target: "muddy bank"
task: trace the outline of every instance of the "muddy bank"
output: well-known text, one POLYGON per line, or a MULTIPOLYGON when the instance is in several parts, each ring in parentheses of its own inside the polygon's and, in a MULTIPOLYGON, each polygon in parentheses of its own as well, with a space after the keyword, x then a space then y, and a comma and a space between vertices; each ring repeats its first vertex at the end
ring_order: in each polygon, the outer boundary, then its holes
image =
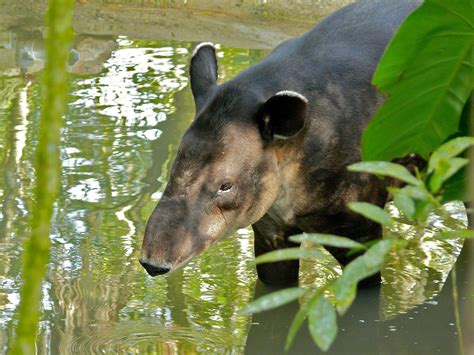
MULTIPOLYGON (((191 41, 210 41, 236 47, 269 49, 286 39, 301 33, 325 16, 350 0, 327 1, 315 0, 302 0, 290 4, 285 1, 237 0, 220 1, 210 0, 152 1, 97 1, 79 0, 76 4, 74 18, 74 28, 77 33, 96 35, 122 35, 134 38, 155 39, 173 39, 191 41)), ((19 26, 27 30, 43 30, 43 21, 46 8, 46 1, 27 0, 13 3, 2 0, 0 4, 0 32, 19 26)))

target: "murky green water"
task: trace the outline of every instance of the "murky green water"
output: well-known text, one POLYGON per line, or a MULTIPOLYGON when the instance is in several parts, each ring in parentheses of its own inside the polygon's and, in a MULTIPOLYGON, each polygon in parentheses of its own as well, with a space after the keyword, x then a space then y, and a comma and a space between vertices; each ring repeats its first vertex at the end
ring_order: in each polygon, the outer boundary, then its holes
MULTIPOLYGON (((61 149, 62 167, 61 195, 55 207, 52 235, 52 254, 43 288, 42 313, 37 345, 39 353, 150 353, 169 354, 224 353, 281 354, 289 324, 296 310, 295 304, 252 317, 238 315, 237 311, 256 296, 270 291, 256 280, 256 274, 249 262, 253 257, 253 235, 246 229, 213 247, 187 265, 184 269, 166 277, 150 278, 138 263, 145 222, 163 192, 170 165, 181 136, 192 120, 194 108, 187 77, 188 62, 194 43, 181 41, 145 40, 123 35, 101 36, 78 34, 70 58, 72 84, 61 149)), ((431 240, 429 244, 395 256, 385 268, 383 287, 363 290, 350 312, 339 322, 340 330, 332 351, 338 354, 455 354, 459 353, 459 331, 453 299, 453 284, 448 275, 461 249, 460 241, 442 242, 431 240)), ((41 73, 43 66, 43 34, 39 31, 20 27, 0 31, 0 199, 0 352, 6 352, 14 334, 21 278, 21 259, 23 243, 28 235, 35 178, 34 163, 41 90, 41 73)), ((220 79, 227 80, 264 56, 267 51, 219 45, 220 79)), ((299 282, 309 287, 320 284, 338 272, 337 266, 329 259, 318 263, 304 262, 299 282)), ((431 229, 425 234, 428 241, 431 231, 465 224, 465 212, 459 205, 452 205, 450 221, 433 216, 431 229)), ((293 349, 294 354, 318 353, 307 332, 303 329, 293 349)), ((458 279, 461 318, 470 316, 462 312, 464 297, 465 277, 459 272, 458 279)), ((409 238, 415 231, 400 223, 395 231, 409 238)))

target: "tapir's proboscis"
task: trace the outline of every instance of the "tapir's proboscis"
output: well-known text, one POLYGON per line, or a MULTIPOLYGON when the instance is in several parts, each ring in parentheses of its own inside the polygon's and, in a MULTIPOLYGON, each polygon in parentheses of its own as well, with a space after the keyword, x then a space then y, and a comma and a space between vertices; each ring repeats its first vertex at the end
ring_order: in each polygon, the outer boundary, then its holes
MULTIPOLYGON (((381 238, 381 226, 351 211, 346 205, 353 201, 363 201, 382 206, 387 202, 387 181, 371 175, 349 172, 347 166, 360 160, 360 140, 364 128, 385 99, 371 83, 372 76, 386 46, 403 20, 420 2, 413 0, 362 0, 342 8, 303 35, 280 44, 265 59, 224 83, 218 84, 218 66, 215 47, 207 42, 196 47, 190 62, 190 81, 196 109, 195 118, 183 137, 163 195, 147 223, 140 261, 150 275, 160 275, 182 267, 192 258, 238 229, 252 225, 255 237, 255 255, 296 245, 288 240, 289 236, 305 232, 329 233, 348 237, 360 242, 381 238)), ((263 282, 284 284, 295 281, 298 277, 299 261, 285 261, 256 266, 258 275, 263 282)), ((346 250, 328 249, 343 265, 348 262, 346 250)))

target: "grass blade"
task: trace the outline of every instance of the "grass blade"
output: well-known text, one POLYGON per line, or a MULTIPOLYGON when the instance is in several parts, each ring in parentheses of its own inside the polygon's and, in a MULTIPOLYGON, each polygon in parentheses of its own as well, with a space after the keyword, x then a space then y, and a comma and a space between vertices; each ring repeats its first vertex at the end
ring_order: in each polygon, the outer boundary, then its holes
POLYGON ((364 245, 345 237, 342 237, 334 235, 327 234, 313 233, 309 234, 303 233, 303 234, 290 237, 289 239, 294 242, 299 242, 308 241, 310 242, 328 246, 353 249, 353 248, 366 249, 364 245))
POLYGON ((363 202, 353 202, 349 204, 349 208, 354 211, 358 213, 371 220, 381 224, 382 225, 390 225, 392 222, 390 215, 381 208, 375 205, 369 203, 363 202))
POLYGON ((259 264, 273 262, 288 260, 306 259, 315 258, 320 258, 325 257, 323 253, 317 249, 307 248, 302 248, 297 247, 293 248, 290 248, 273 251, 264 254, 260 256, 255 259, 255 264, 259 264))
POLYGON ((422 181, 419 180, 408 171, 404 166, 397 164, 389 162, 381 161, 371 161, 369 162, 361 162, 350 165, 348 168, 349 171, 370 173, 376 175, 389 176, 405 182, 412 185, 417 186, 422 185, 422 181))
POLYGON ((256 313, 269 310, 275 308, 293 301, 304 294, 307 291, 298 287, 294 287, 292 288, 288 288, 271 293, 263 296, 251 302, 244 307, 240 312, 246 314, 256 313))

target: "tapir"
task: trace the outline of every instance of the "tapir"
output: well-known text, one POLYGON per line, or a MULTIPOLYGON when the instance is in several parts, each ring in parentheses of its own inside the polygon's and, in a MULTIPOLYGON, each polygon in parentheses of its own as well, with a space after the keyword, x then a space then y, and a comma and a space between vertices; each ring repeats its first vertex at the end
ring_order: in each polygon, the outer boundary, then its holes
MULTIPOLYGON (((349 172, 347 166, 361 160, 360 142, 362 132, 385 98, 371 83, 371 78, 387 45, 402 22, 421 2, 413 0, 361 0, 339 9, 302 36, 282 42, 265 59, 242 72, 229 81, 219 84, 216 48, 210 43, 202 43, 195 48, 190 63, 190 83, 195 105, 195 118, 183 136, 162 197, 148 220, 142 247, 140 262, 151 276, 167 273, 183 266, 192 258, 238 229, 251 225, 254 232, 254 248, 256 257, 270 251, 295 246, 288 237, 303 232, 329 233, 348 237, 359 242, 381 238, 381 227, 350 210, 346 205, 353 201, 363 201, 382 206, 387 202, 387 181, 371 175, 349 172)), ((285 284, 297 280, 299 269, 298 259, 257 265, 258 278, 268 284, 285 284)), ((346 250, 328 249, 340 263, 346 264, 348 260, 346 250)))

